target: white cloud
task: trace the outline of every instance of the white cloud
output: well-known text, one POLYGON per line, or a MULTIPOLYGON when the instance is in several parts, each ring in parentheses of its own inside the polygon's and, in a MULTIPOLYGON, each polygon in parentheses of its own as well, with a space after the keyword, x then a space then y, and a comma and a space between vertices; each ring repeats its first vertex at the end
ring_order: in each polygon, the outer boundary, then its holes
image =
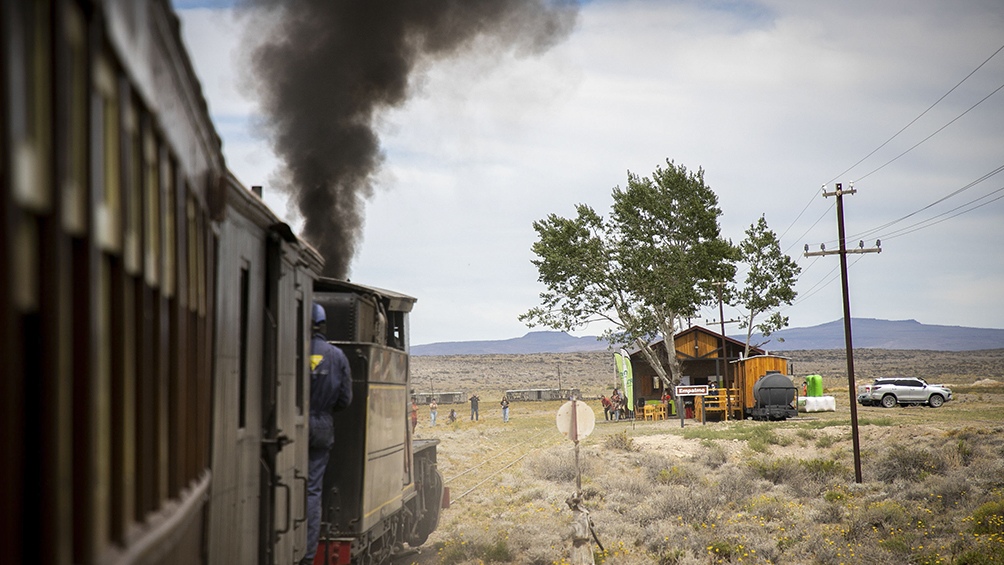
MULTIPOLYGON (((416 94, 404 107, 383 115, 380 129, 387 158, 378 189, 368 205, 364 241, 352 268, 352 279, 412 294, 420 298, 411 323, 415 343, 516 337, 528 330, 515 317, 537 303, 536 271, 531 264, 532 222, 552 213, 568 216, 579 201, 607 213, 611 187, 625 183, 627 169, 645 176, 668 157, 691 168, 703 167, 721 202, 723 233, 737 241, 761 212, 804 267, 798 304, 786 311, 794 326, 816 325, 842 316, 836 257, 801 259, 801 246, 837 240, 832 199, 821 198, 819 188, 890 138, 1000 47, 1004 10, 997 2, 821 3, 779 0, 760 3, 725 3, 733 9, 713 9, 700 2, 591 2, 582 6, 580 25, 569 39, 539 57, 471 56, 432 65, 415 81, 416 94)), ((1004 327, 1004 270, 1004 200, 971 213, 885 242, 882 254, 861 256, 850 271, 853 316, 916 320, 932 324, 1004 327)), ((864 177, 958 116, 1000 85, 1004 71, 1003 52, 902 134, 837 181, 857 180, 858 193, 844 198, 848 234, 857 234, 914 212, 1004 163, 1004 92, 999 92, 903 157, 864 177)), ((265 183, 277 164, 266 144, 251 133, 247 117, 254 105, 235 86, 239 25, 227 12, 183 11, 184 32, 222 134, 231 167, 249 184, 265 183)), ((1004 186, 1002 174, 878 235, 910 224, 1004 186)), ((717 319, 717 305, 706 312, 717 319)))

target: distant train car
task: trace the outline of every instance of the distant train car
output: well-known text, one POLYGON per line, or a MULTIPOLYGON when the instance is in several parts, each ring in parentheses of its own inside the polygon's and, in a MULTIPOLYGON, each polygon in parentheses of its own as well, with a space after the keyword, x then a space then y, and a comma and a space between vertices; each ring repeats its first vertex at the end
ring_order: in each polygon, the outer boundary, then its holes
POLYGON ((546 389, 543 388, 539 389, 526 389, 508 390, 504 393, 510 402, 517 401, 543 401, 566 400, 573 396, 577 398, 581 398, 579 389, 560 389, 554 388, 546 389))
POLYGON ((419 392, 412 395, 416 400, 419 405, 428 405, 434 398, 438 404, 457 404, 467 402, 468 397, 462 392, 441 392, 437 393, 427 392, 419 392))
POLYGON ((409 331, 408 316, 415 302, 414 298, 394 292, 328 279, 320 279, 315 284, 314 300, 325 308, 327 319, 338 327, 329 331, 328 339, 344 351, 349 360, 353 382, 353 403, 346 410, 335 413, 336 445, 333 460, 340 464, 328 465, 324 483, 320 555, 336 555, 343 560, 350 554, 353 562, 382 563, 406 542, 413 547, 422 544, 438 524, 445 484, 437 468, 436 440, 412 440, 410 422, 409 331))

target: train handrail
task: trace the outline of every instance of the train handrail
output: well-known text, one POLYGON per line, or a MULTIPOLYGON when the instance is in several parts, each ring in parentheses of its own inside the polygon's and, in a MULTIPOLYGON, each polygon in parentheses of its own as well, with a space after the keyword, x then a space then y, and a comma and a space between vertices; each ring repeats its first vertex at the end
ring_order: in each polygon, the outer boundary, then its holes
POLYGON ((285 527, 281 529, 276 529, 277 534, 284 534, 288 533, 291 527, 292 518, 291 513, 291 490, 290 485, 284 483, 280 480, 276 485, 276 488, 284 489, 286 494, 286 512, 285 527))
POLYGON ((307 484, 308 476, 300 474, 299 469, 294 469, 294 480, 302 480, 304 484, 303 493, 304 491, 304 499, 302 507, 303 509, 303 514, 302 518, 294 519, 294 526, 307 521, 307 484))

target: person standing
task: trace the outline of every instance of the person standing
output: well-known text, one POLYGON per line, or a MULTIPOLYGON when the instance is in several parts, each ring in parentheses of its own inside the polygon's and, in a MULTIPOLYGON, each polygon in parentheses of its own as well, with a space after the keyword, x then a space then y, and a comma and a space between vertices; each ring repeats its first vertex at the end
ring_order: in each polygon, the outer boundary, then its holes
POLYGON ((471 421, 479 420, 479 404, 480 398, 475 394, 469 398, 471 406, 471 421))
POLYGON ((414 396, 412 399, 410 416, 411 422, 412 434, 414 435, 415 431, 417 427, 418 419, 418 411, 417 400, 414 396))
POLYGON ((312 563, 317 549, 322 512, 323 481, 331 450, 334 444, 333 412, 347 408, 352 402, 352 382, 348 359, 341 350, 328 342, 325 335, 326 327, 326 315, 323 307, 314 302, 312 310, 311 373, 309 426, 307 497, 307 543, 304 557, 301 563, 312 563))
POLYGON ((604 395, 601 399, 601 403, 603 407, 604 411, 605 420, 607 421, 611 420, 611 410, 612 404, 609 398, 604 395))
POLYGON ((509 421, 509 402, 506 396, 504 395, 502 396, 500 404, 502 408, 502 412, 503 422, 506 423, 509 421))
POLYGON ((438 410, 438 403, 434 397, 431 401, 429 406, 430 410, 430 417, 432 426, 436 426, 436 422, 438 410))

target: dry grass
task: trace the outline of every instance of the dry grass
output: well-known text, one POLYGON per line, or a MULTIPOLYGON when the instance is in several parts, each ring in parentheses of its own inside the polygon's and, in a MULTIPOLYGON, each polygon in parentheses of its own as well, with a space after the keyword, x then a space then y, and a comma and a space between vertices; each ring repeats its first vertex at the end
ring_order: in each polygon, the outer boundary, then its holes
MULTIPOLYGON (((1004 386, 956 386, 958 398, 939 409, 859 407, 862 484, 855 483, 852 437, 846 398, 837 394, 838 411, 778 423, 734 422, 701 424, 694 422, 603 422, 599 403, 590 402, 601 421, 579 447, 582 492, 604 552, 594 545, 598 563, 689 565, 717 563, 834 564, 842 563, 983 565, 1004 563, 1004 386)), ((419 436, 440 438, 440 466, 454 496, 467 493, 443 514, 440 526, 420 553, 403 562, 462 564, 487 563, 540 564, 567 563, 571 513, 564 500, 575 491, 576 475, 574 446, 558 434, 553 420, 560 403, 513 403, 510 424, 503 424, 493 402, 484 400, 479 422, 468 422, 466 406, 457 406, 462 421, 432 428, 420 423, 419 436), (461 472, 480 464, 474 471, 458 477, 461 472)), ((475 392, 463 384, 475 382, 485 400, 513 387, 505 375, 522 375, 527 388, 549 385, 528 380, 530 374, 547 374, 540 367, 573 365, 563 357, 537 356, 524 365, 519 356, 489 356, 493 360, 471 365, 464 358, 415 358, 415 372, 441 369, 446 359, 458 366, 433 377, 456 390, 475 392), (476 379, 469 369, 475 365, 481 373, 476 379)), ((1001 380, 1004 355, 989 355, 1000 362, 975 368, 932 360, 929 353, 904 360, 894 351, 900 365, 935 367, 951 366, 971 384, 984 379, 1001 380)), ((563 384, 603 393, 613 382, 613 368, 586 384, 589 353, 578 359, 584 384, 563 384)), ((572 377, 563 367, 563 380, 572 377)))

